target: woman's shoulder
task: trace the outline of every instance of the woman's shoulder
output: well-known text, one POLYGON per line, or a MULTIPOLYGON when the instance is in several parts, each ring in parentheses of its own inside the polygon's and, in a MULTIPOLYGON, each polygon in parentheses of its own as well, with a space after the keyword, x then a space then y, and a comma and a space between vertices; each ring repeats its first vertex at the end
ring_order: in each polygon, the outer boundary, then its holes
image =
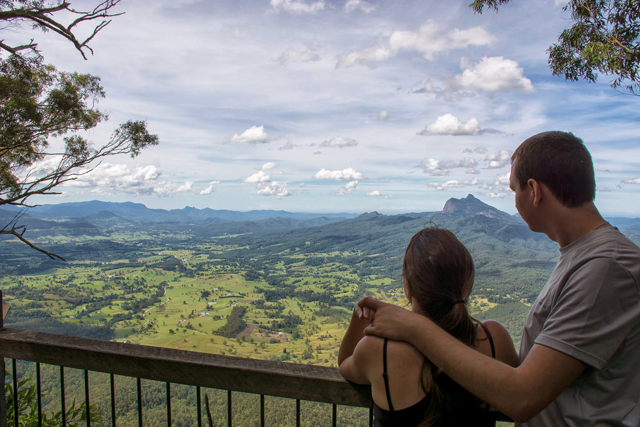
MULTIPOLYGON (((424 356, 414 347, 410 344, 403 341, 387 340, 387 354, 389 359, 406 361, 407 362, 420 361, 424 360, 424 356)), ((357 346, 355 351, 360 353, 368 359, 373 359, 377 360, 383 358, 384 343, 386 339, 371 335, 363 337, 357 346)))
POLYGON ((514 367, 518 365, 518 356, 514 346, 513 341, 508 331, 500 322, 493 320, 486 320, 482 322, 483 328, 478 328, 478 340, 482 341, 488 338, 484 328, 488 331, 495 347, 496 359, 514 367))

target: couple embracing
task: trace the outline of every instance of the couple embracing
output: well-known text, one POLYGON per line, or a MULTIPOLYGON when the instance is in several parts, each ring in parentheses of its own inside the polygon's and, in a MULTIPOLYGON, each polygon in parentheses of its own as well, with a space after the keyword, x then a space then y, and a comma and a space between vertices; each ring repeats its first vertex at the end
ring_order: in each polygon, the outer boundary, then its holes
POLYGON ((496 321, 476 322, 465 307, 473 285, 474 267, 470 254, 450 231, 434 228, 421 229, 409 242, 403 263, 404 288, 411 311, 366 297, 356 305, 350 325, 341 345, 338 359, 341 374, 350 381, 372 385, 376 426, 495 426, 497 410, 524 426, 640 426, 640 249, 602 218, 595 206, 595 180, 591 156, 581 140, 566 132, 545 132, 525 140, 513 153, 510 186, 515 194, 516 209, 532 231, 544 233, 560 245, 560 259, 527 317, 518 355, 505 328, 496 321))

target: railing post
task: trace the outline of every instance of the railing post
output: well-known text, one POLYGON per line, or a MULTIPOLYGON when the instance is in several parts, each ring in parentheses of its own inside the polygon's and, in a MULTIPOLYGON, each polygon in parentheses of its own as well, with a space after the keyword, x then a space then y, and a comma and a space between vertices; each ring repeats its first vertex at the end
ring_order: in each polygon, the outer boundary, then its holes
MULTIPOLYGON (((1 385, 0 392, 0 427, 7 427, 6 397, 5 388, 5 362, 3 357, 0 357, 0 365, 1 363, 0 372, 1 385)), ((3 304, 2 292, 0 289, 0 330, 4 328, 3 319, 4 319, 3 304)))

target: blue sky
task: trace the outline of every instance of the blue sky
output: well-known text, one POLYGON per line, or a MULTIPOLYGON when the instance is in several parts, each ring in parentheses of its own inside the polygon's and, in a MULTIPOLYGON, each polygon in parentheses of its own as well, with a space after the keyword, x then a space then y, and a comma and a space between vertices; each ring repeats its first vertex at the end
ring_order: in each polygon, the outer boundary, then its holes
MULTIPOLYGON (((472 14, 467 1, 244 0, 127 0, 117 7, 126 14, 114 19, 91 44, 95 52, 86 62, 70 45, 52 35, 36 36, 46 60, 62 70, 99 74, 108 96, 99 105, 111 117, 88 135, 97 144, 107 139, 117 124, 130 119, 146 120, 161 143, 132 160, 124 156, 106 159, 96 170, 63 188, 63 195, 37 199, 42 204, 85 200, 136 201, 155 208, 272 209, 320 212, 404 212, 440 210, 447 199, 472 194, 499 208, 515 214, 512 193, 508 190, 509 156, 522 140, 544 130, 567 130, 583 138, 594 159, 598 187, 596 203, 605 215, 640 216, 640 98, 617 93, 609 87, 606 75, 596 84, 566 82, 548 70, 546 50, 571 22, 560 0, 519 0, 502 7, 499 13, 472 14)), ((30 30, 2 34, 7 41, 24 41, 30 30)), ((88 8, 97 1, 72 1, 78 9, 88 8)))

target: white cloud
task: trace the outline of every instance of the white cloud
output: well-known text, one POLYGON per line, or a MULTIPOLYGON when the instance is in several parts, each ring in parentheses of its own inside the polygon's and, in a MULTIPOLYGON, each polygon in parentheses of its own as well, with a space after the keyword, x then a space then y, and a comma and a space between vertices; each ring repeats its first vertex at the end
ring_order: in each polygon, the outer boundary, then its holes
POLYGON ((275 196, 278 198, 287 197, 292 195, 292 192, 288 190, 288 187, 286 183, 279 183, 274 181, 272 182, 265 182, 258 184, 258 194, 265 196, 275 196))
POLYGON ((490 44, 495 38, 481 27, 475 27, 463 30, 455 29, 447 32, 443 26, 433 21, 429 21, 416 31, 394 31, 388 39, 381 41, 375 46, 359 51, 339 55, 336 68, 344 68, 356 65, 363 65, 374 69, 380 61, 384 61, 394 56, 401 51, 413 51, 421 53, 425 59, 432 61, 436 54, 455 49, 464 48, 470 46, 480 46, 490 44))
POLYGON ((436 121, 418 133, 418 135, 430 136, 433 135, 479 135, 487 133, 504 133, 494 129, 487 128, 485 129, 480 129, 480 123, 476 118, 472 118, 465 122, 463 122, 457 117, 449 113, 437 117, 436 121))
POLYGON ((622 183, 629 184, 640 184, 640 178, 634 178, 636 179, 624 180, 623 179, 622 183))
POLYGON ((367 196, 383 196, 383 195, 379 190, 375 190, 369 193, 367 193, 367 196))
POLYGON ((245 143, 252 144, 265 143, 269 142, 269 138, 267 134, 264 129, 264 126, 253 126, 246 130, 240 135, 235 134, 231 137, 230 142, 234 144, 239 143, 245 143))
POLYGON ((478 174, 482 173, 478 170, 474 168, 473 169, 469 169, 464 172, 467 174, 478 174))
POLYGON ((269 182, 270 180, 270 176, 261 170, 244 179, 243 181, 249 183, 258 183, 269 182))
POLYGON ((297 51, 290 48, 286 50, 277 58, 275 60, 284 66, 290 63, 297 63, 316 62, 322 60, 318 53, 311 50, 301 51, 297 51))
POLYGON ((510 172, 507 173, 503 175, 499 175, 495 182, 495 185, 499 185, 508 186, 510 185, 510 172))
POLYGON ((337 170, 331 171, 323 168, 318 172, 311 177, 317 179, 329 180, 344 181, 355 181, 367 178, 360 172, 356 172, 353 168, 350 167, 343 170, 337 170))
POLYGON ((338 188, 340 189, 336 192, 332 193, 333 195, 342 196, 348 195, 352 193, 356 188, 359 182, 358 180, 353 180, 355 181, 348 182, 345 186, 338 188))
POLYGON ((352 12, 359 9, 365 13, 369 13, 373 12, 376 8, 376 6, 363 0, 349 0, 345 3, 344 10, 348 13, 352 12))
POLYGON ((450 170, 456 168, 475 168, 477 163, 473 158, 465 157, 464 159, 456 161, 441 161, 431 158, 423 159, 418 167, 420 167, 426 173, 436 176, 448 175, 450 170))
POLYGON ((276 163, 272 162, 268 162, 262 165, 261 170, 266 172, 267 171, 274 169, 277 166, 276 163))
POLYGON ((358 145, 358 142, 351 138, 343 137, 338 136, 333 138, 330 140, 326 140, 319 144, 320 147, 336 147, 341 148, 350 147, 354 147, 358 145))
POLYGON ((477 135, 480 131, 480 126, 479 122, 476 118, 472 118, 465 122, 460 121, 458 117, 448 113, 437 117, 436 121, 428 126, 418 134, 423 135, 477 135))
POLYGON ((203 190, 198 193, 200 195, 208 195, 216 191, 216 187, 215 186, 221 182, 219 181, 212 181, 207 188, 203 190))
POLYGON ((321 155, 324 154, 320 151, 316 151, 312 154, 315 155, 321 155))
POLYGON ((84 188, 95 194, 107 194, 111 195, 120 194, 170 196, 176 194, 190 192, 193 182, 187 181, 183 184, 179 184, 163 179, 161 171, 152 165, 133 168, 123 164, 117 164, 103 163, 87 174, 79 176, 77 180, 65 183, 64 186, 84 188))
POLYGON ((378 114, 378 120, 381 121, 387 121, 388 119, 388 112, 385 110, 380 110, 378 114))
POLYGON ((530 93, 535 92, 535 88, 529 79, 523 76, 523 70, 516 61, 505 59, 502 57, 484 57, 480 63, 474 65, 468 63, 463 59, 461 62, 461 68, 465 71, 455 77, 455 84, 456 88, 469 89, 480 89, 488 93, 505 92, 519 92, 530 93))
POLYGON ((319 1, 308 3, 303 1, 293 0, 271 0, 270 3, 273 8, 277 10, 281 9, 288 12, 296 14, 311 13, 315 13, 320 10, 323 10, 325 6, 325 1, 319 1))
POLYGON ((473 178, 472 180, 463 181, 453 180, 448 181, 444 183, 429 183, 426 185, 440 191, 447 189, 456 188, 461 188, 469 186, 473 186, 478 185, 479 182, 477 178, 473 178))
POLYGON ((488 154, 485 158, 486 167, 490 169, 495 169, 504 167, 510 164, 511 154, 506 150, 501 150, 495 154, 488 154))
POLYGON ((507 196, 508 194, 504 192, 501 192, 497 193, 491 192, 490 195, 491 198, 503 198, 507 196))

